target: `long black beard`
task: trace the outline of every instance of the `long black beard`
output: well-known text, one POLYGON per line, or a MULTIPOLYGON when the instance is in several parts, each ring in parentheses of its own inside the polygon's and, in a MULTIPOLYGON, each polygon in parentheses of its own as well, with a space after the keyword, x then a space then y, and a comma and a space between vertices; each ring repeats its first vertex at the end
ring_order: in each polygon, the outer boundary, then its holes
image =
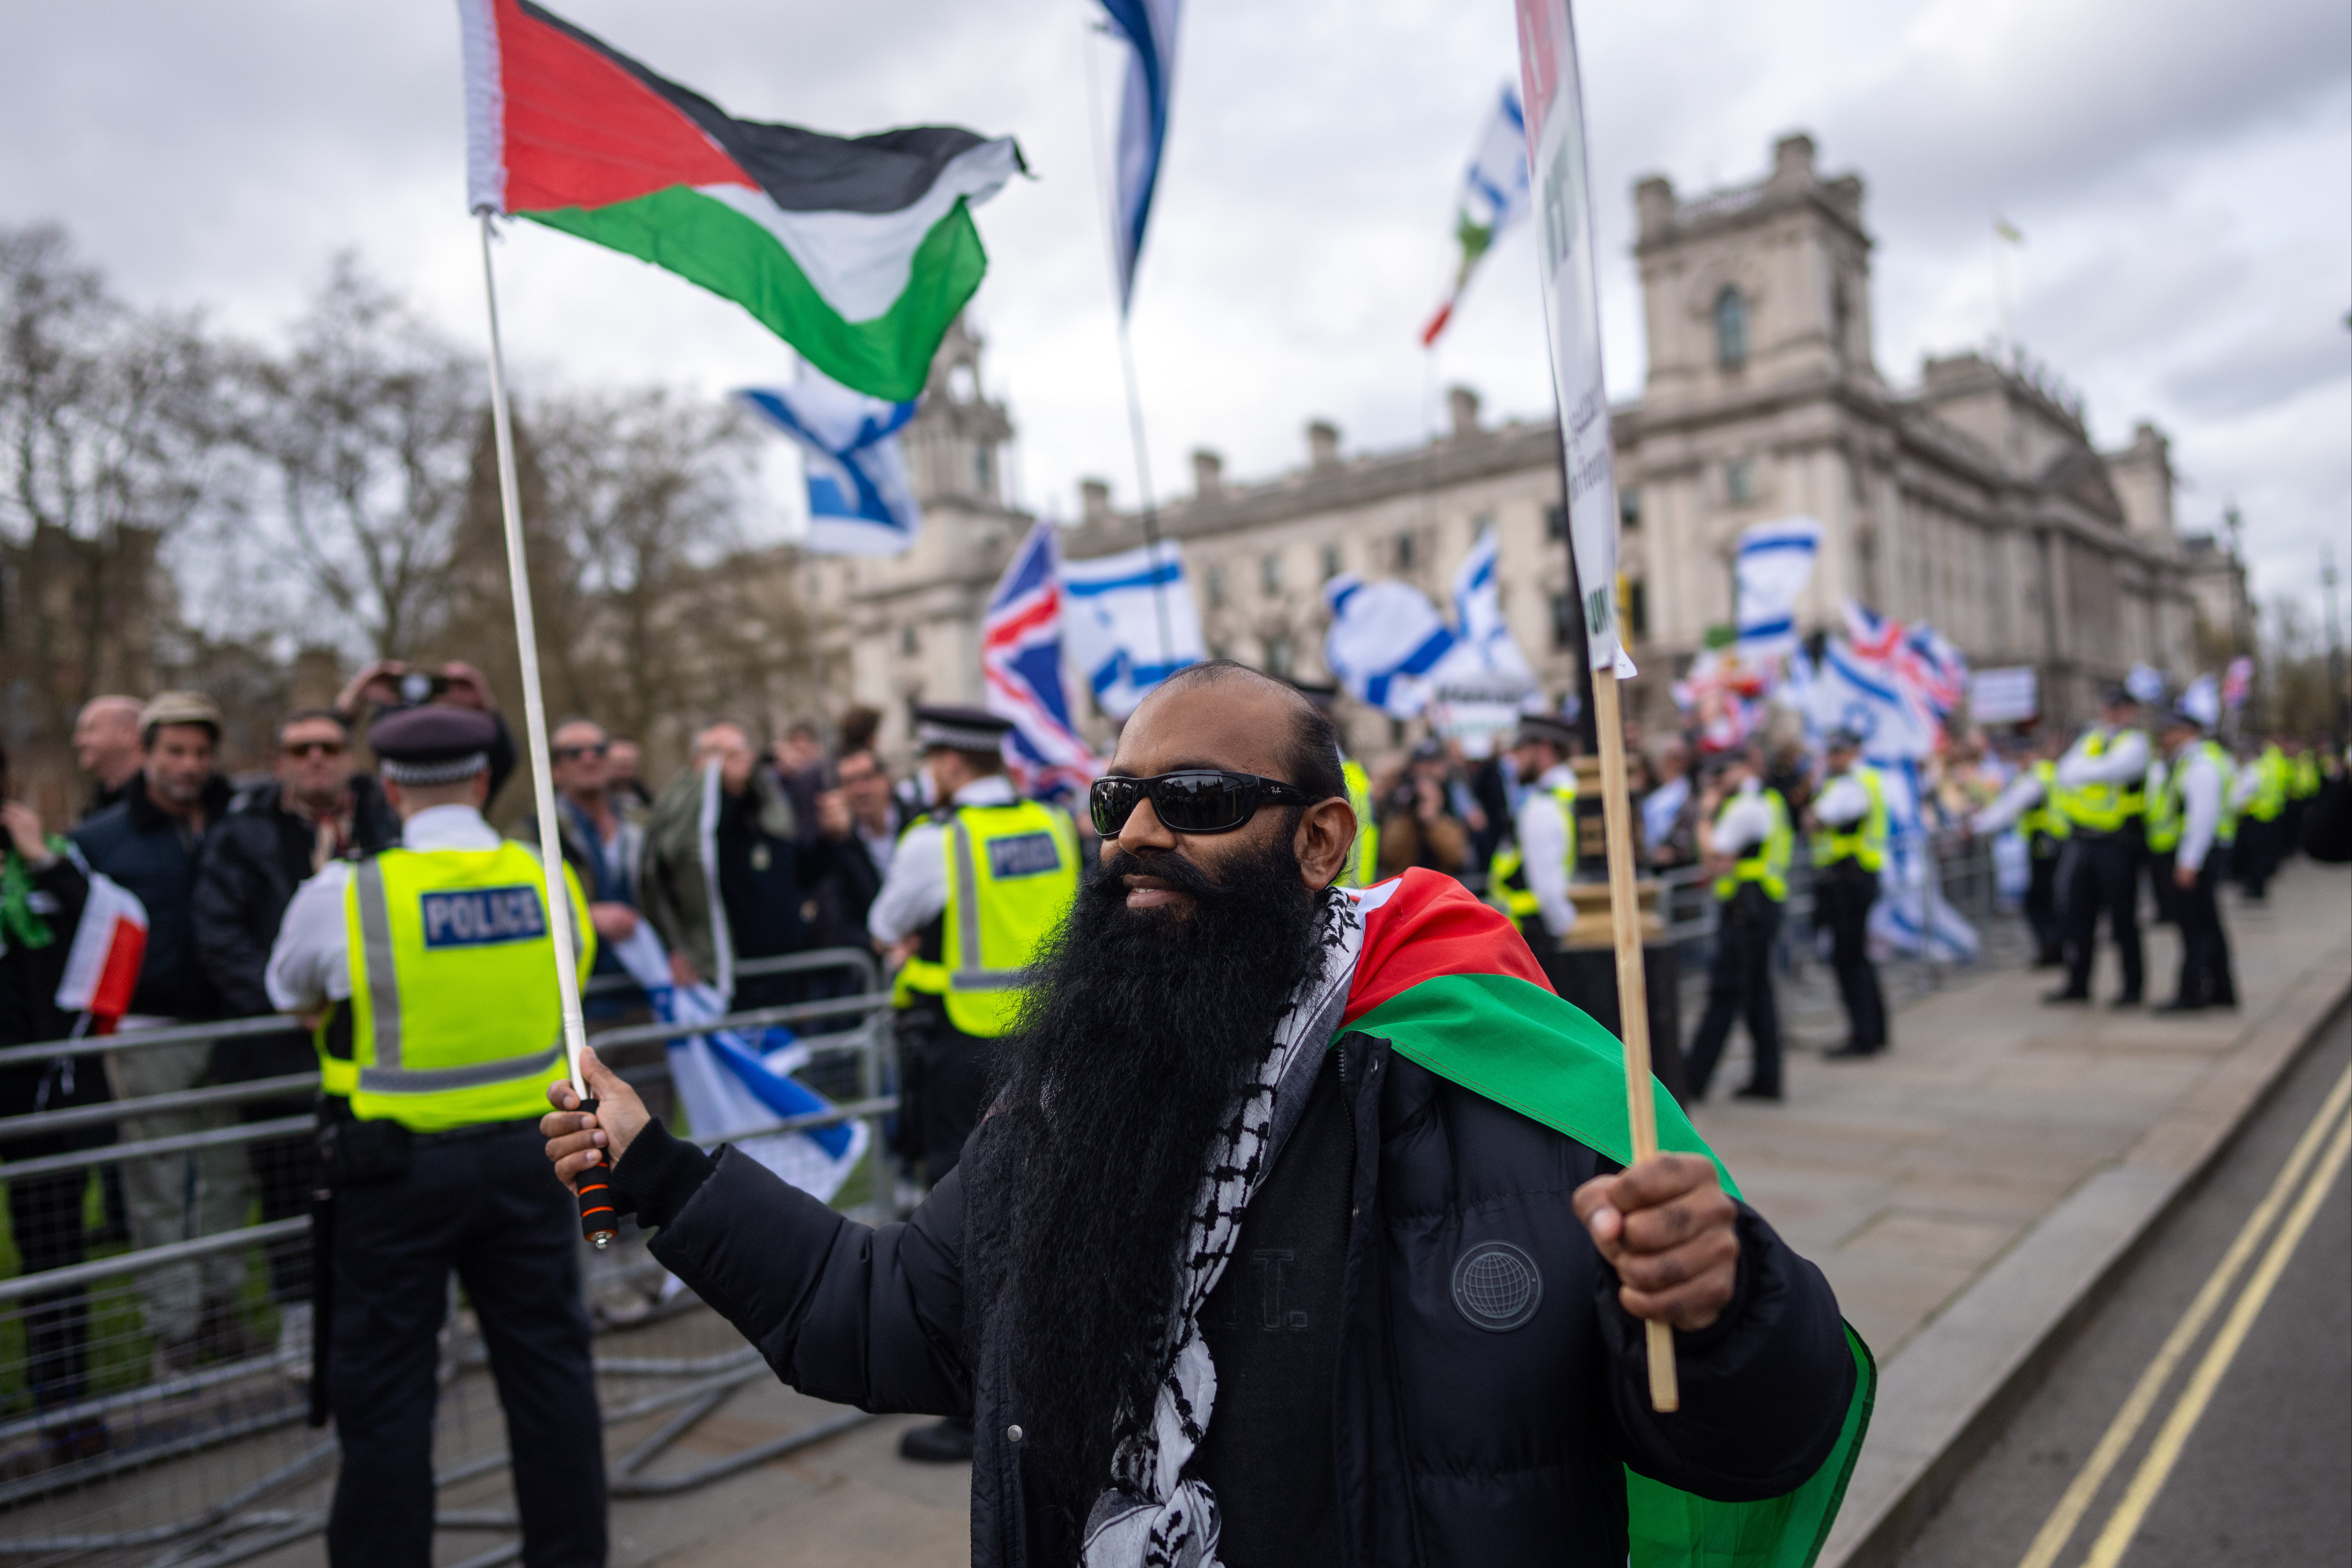
POLYGON ((1215 882, 1179 855, 1117 856, 1087 876, 1062 933, 1042 955, 1019 1032, 1001 1042, 992 1153, 1009 1203, 1000 1250, 1012 1314, 1012 1372, 1029 1430, 1023 1464, 1069 1541, 1109 1478, 1114 1418, 1123 1407, 1148 1415, 1154 1403, 1179 1269, 1209 1150, 1267 1054, 1286 1001, 1312 971, 1319 952, 1318 895, 1305 887, 1288 833, 1215 882), (1121 877, 1153 875, 1192 898, 1188 916, 1163 908, 1129 910, 1121 877))

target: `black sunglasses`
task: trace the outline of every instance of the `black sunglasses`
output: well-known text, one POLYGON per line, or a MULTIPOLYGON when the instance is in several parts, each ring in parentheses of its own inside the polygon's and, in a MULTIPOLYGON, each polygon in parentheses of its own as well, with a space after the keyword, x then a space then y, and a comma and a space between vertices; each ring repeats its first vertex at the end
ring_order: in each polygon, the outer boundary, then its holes
POLYGON ((1096 779, 1088 792, 1091 818, 1097 834, 1107 839, 1119 834, 1138 805, 1149 797, 1161 824, 1173 831, 1187 834, 1213 834, 1234 830, 1249 821, 1261 805, 1269 802, 1312 804, 1307 794, 1286 783, 1253 774, 1218 770, 1185 770, 1150 777, 1113 776, 1096 779))

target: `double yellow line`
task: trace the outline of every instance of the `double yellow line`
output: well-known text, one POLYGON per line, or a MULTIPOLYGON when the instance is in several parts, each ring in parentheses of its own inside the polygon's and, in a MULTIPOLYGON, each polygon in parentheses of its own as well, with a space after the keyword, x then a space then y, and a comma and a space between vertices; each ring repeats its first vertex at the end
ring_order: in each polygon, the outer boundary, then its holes
POLYGON ((2083 1568, 2116 1568, 2297 1247, 2352 1152, 2352 1120, 2345 1112, 2352 1099, 2352 1068, 2347 1068, 2304 1132, 2263 1199, 2253 1210, 2133 1389, 2128 1398, 2030 1546, 2019 1568, 2052 1568, 2155 1408, 2162 1392, 2221 1306, 2241 1273, 2283 1211, 2286 1215, 2184 1387, 2084 1559, 2083 1568))

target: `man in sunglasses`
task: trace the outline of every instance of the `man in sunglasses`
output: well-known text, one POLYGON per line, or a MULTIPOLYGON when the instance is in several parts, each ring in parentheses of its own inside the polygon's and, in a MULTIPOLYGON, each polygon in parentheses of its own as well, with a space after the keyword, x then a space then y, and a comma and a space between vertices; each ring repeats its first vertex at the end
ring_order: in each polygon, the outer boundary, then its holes
MULTIPOLYGON (((1001 1052, 991 1109, 953 1171, 907 1223, 868 1230, 789 1188, 750 1160, 675 1141, 591 1055, 592 1119, 552 1085, 548 1152, 565 1181, 599 1161, 657 1238, 654 1253, 805 1392, 879 1410, 971 1412, 975 1423, 971 1561, 980 1565, 1559 1563, 1622 1565, 1633 1519, 1663 1561, 1738 1532, 1706 1510, 1790 1493, 1850 1461, 1848 1415, 1868 1394, 1825 1280, 1726 1192, 1696 1137, 1665 1100, 1666 1154, 1622 1171, 1623 1080, 1613 1041, 1553 994, 1507 921, 1448 878, 1419 868, 1358 894, 1334 890, 1358 831, 1331 727, 1303 697, 1258 673, 1218 661, 1172 676, 1137 709, 1089 802, 1102 847, 1001 1052), (1643 1317, 1675 1327, 1682 1413, 1656 1415, 1646 1392, 1643 1317), (1599 1111, 1582 1123, 1561 1110, 1565 1081, 1599 1111), (1688 1497, 1629 1489, 1626 1467, 1688 1497)), ((1806 1544, 1825 1534, 1834 1484, 1790 1500, 1788 1527, 1806 1544)))
MULTIPOLYGON (((374 853, 399 841, 400 826, 375 778, 356 771, 348 725, 330 708, 290 712, 278 725, 275 778, 239 793, 202 853, 194 894, 194 942, 229 1016, 247 1017, 275 1013, 265 985, 268 960, 295 889, 330 862, 374 853)), ((279 1313, 279 1360, 291 1374, 307 1374, 310 1358, 310 1243, 299 1237, 272 1245, 268 1257, 272 1297, 279 1313)), ((247 1146, 265 1222, 308 1214, 314 1181, 310 1137, 300 1134, 247 1146)), ((315 1048, 306 1034, 288 1033, 223 1040, 213 1046, 211 1079, 219 1082, 244 1082, 305 1072, 316 1067, 315 1048)), ((239 1106, 240 1119, 254 1122, 309 1110, 310 1095, 239 1106)))

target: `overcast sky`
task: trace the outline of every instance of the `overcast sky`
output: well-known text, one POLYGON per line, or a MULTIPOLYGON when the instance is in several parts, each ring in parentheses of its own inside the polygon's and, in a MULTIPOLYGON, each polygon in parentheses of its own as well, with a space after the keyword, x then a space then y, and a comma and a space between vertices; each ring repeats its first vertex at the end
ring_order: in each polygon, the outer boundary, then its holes
MULTIPOLYGON (((2352 459, 2352 9, 2336 0, 1807 0, 1587 5, 1580 19, 1602 247, 1606 366, 1615 396, 1639 394, 1644 357, 1630 245, 1632 181, 1655 171, 1687 194, 1760 177, 1776 134, 1810 130, 1825 172, 1863 174, 1874 252, 1878 364, 1898 387, 1916 384, 1921 354, 1981 344, 1997 325, 1995 214, 2027 237, 2011 258, 2017 336, 2084 398, 2095 439, 2112 447, 2151 417, 2173 437, 2184 527, 2209 528, 2231 499, 2244 510, 2258 594, 2310 593, 2321 547, 2347 554, 2352 459)), ((1188 450, 1212 446, 1246 479, 1302 463, 1307 419, 1332 418, 1350 450, 1411 444, 1435 425, 1433 386, 1467 382, 1498 416, 1547 413, 1549 395, 1529 238, 1521 230, 1492 255, 1432 371, 1415 340, 1449 269, 1454 184, 1492 94, 1517 72, 1507 0, 1191 0, 1181 39, 1170 149, 1138 289, 1135 341, 1160 489, 1189 486, 1188 450)), ((58 218, 134 301, 199 307, 240 333, 274 334, 347 246, 462 342, 480 341, 480 275, 464 205, 462 109, 456 8, 442 3, 5 1, 0 222, 58 218)), ((931 121, 1018 136, 1034 171, 979 212, 992 266, 972 310, 990 344, 985 380, 1013 408, 1019 500, 1068 516, 1079 476, 1108 476, 1123 505, 1134 497, 1093 137, 1118 90, 1117 63, 1083 0, 563 0, 563 14, 739 114, 847 133, 931 121)), ((791 355, 738 310, 631 259, 520 224, 499 256, 510 353, 521 384, 673 382, 709 393, 790 374, 791 355)))

